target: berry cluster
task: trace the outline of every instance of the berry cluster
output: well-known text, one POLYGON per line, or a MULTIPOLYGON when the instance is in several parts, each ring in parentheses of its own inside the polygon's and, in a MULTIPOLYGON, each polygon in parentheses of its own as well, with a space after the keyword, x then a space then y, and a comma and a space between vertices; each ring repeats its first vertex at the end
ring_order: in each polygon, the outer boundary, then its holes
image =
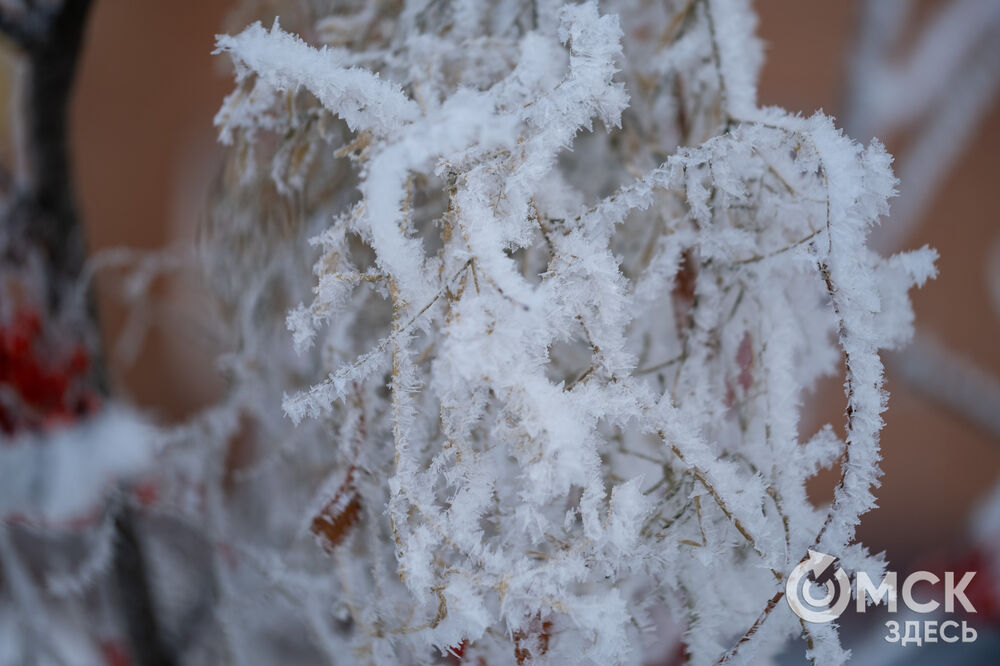
POLYGON ((83 343, 66 344, 54 341, 45 335, 43 320, 36 308, 22 305, 0 327, 0 430, 9 435, 26 431, 44 431, 70 423, 99 409, 100 400, 89 381, 90 355, 83 343))

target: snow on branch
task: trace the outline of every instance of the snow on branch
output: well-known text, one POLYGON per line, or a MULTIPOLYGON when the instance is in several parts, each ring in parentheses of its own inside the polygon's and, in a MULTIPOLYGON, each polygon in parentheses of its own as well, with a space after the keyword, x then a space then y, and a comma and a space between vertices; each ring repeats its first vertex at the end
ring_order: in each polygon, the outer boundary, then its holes
MULTIPOLYGON (((874 506, 882 413, 887 405, 880 351, 903 343, 913 331, 909 289, 934 275, 932 249, 883 258, 867 242, 896 192, 890 157, 876 140, 864 147, 843 135, 825 115, 806 118, 756 106, 755 79, 763 57, 752 12, 743 0, 693 0, 685 3, 407 3, 398 15, 373 2, 296 28, 331 43, 311 45, 275 24, 219 38, 219 50, 237 63, 237 87, 215 120, 231 152, 206 241, 234 351, 225 358, 234 384, 226 403, 177 436, 165 454, 176 462, 177 500, 197 513, 199 502, 181 487, 207 486, 206 515, 217 539, 237 539, 235 497, 258 497, 268 516, 245 532, 238 551, 254 562, 286 561, 267 583, 292 597, 313 588, 317 597, 297 611, 321 653, 349 646, 359 661, 433 663, 436 653, 495 663, 620 663, 659 658, 648 632, 654 614, 670 616, 693 663, 752 662, 776 654, 789 636, 803 636, 815 663, 840 663, 845 657, 834 629, 804 629, 782 600, 785 574, 815 546, 875 575, 882 563, 853 541, 859 517, 874 506), (799 431, 803 394, 841 361, 846 371, 846 437, 799 431), (831 507, 814 507, 806 496, 805 480, 830 464, 842 471, 831 507), (189 439, 209 440, 210 465, 199 465, 189 439), (237 476, 229 468, 237 451, 251 459, 237 476)), ((240 595, 249 581, 220 561, 224 595, 240 595)))
MULTIPOLYGON (((268 103, 267 94, 304 86, 317 97, 324 106, 341 116, 354 131, 369 130, 380 136, 394 130, 402 123, 414 120, 418 114, 418 105, 406 97, 399 88, 379 79, 378 75, 358 68, 344 67, 336 53, 327 49, 315 50, 298 37, 282 31, 277 19, 269 32, 258 21, 236 36, 219 36, 216 53, 229 53, 237 67, 237 80, 244 80, 251 71, 259 78, 251 97, 258 103, 268 103)), ((230 97, 215 121, 224 128, 248 120, 240 117, 239 97, 230 97)))

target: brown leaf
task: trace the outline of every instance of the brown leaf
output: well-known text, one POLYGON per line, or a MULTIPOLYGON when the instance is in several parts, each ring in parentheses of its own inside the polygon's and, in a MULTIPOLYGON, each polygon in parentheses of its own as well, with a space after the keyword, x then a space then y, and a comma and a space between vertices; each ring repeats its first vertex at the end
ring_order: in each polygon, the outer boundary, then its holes
POLYGON ((547 653, 552 627, 552 622, 548 620, 542 620, 540 614, 536 614, 529 622, 527 629, 520 629, 514 632, 513 636, 515 644, 515 660, 518 665, 522 666, 535 658, 543 656, 547 653))
POLYGON ((348 469, 347 476, 332 498, 312 520, 310 530, 319 540, 324 550, 328 553, 332 553, 333 549, 342 542, 348 531, 359 520, 361 507, 360 498, 353 483, 353 478, 355 470, 353 466, 348 469))
POLYGON ((680 265, 676 274, 672 294, 673 305, 679 334, 683 337, 691 322, 691 313, 695 300, 695 292, 698 273, 698 267, 692 250, 688 249, 682 253, 680 265))

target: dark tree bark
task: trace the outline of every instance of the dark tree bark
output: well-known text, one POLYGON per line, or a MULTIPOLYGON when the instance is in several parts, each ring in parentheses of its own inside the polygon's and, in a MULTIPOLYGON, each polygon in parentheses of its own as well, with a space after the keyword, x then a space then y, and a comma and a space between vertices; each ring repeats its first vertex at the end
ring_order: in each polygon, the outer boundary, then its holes
POLYGON ((66 287, 72 285, 80 275, 85 257, 85 237, 76 211, 68 148, 68 124, 69 102, 78 65, 86 22, 91 0, 65 0, 53 9, 46 9, 31 2, 19 16, 0 9, 0 29, 23 50, 27 70, 23 100, 25 169, 17 180, 7 218, 9 251, 15 261, 25 262, 30 254, 43 261, 50 307, 59 310, 66 287))
POLYGON ((163 636, 156 612, 141 538, 138 533, 136 516, 127 498, 123 498, 114 518, 116 543, 112 568, 116 581, 117 593, 130 639, 132 656, 136 663, 145 666, 171 666, 177 662, 174 652, 163 636))

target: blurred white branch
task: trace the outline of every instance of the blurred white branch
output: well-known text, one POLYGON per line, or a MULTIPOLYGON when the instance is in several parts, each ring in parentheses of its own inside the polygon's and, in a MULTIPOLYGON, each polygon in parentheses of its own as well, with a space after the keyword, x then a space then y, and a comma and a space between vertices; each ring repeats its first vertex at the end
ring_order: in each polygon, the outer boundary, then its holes
POLYGON ((893 374, 921 393, 948 408, 954 413, 980 428, 993 437, 1000 440, 1000 381, 982 368, 971 359, 951 350, 930 336, 918 334, 910 345, 900 352, 890 356, 890 368, 893 374))
POLYGON ((843 119, 849 132, 856 137, 886 137, 909 130, 914 138, 905 152, 897 158, 901 198, 894 204, 890 218, 873 234, 873 244, 886 253, 904 246, 944 179, 975 134, 983 117, 992 107, 1000 81, 1000 4, 991 0, 953 0, 936 11, 919 31, 915 43, 901 56, 896 55, 911 15, 912 3, 867 0, 861 4, 856 44, 848 63, 847 101, 843 119))

